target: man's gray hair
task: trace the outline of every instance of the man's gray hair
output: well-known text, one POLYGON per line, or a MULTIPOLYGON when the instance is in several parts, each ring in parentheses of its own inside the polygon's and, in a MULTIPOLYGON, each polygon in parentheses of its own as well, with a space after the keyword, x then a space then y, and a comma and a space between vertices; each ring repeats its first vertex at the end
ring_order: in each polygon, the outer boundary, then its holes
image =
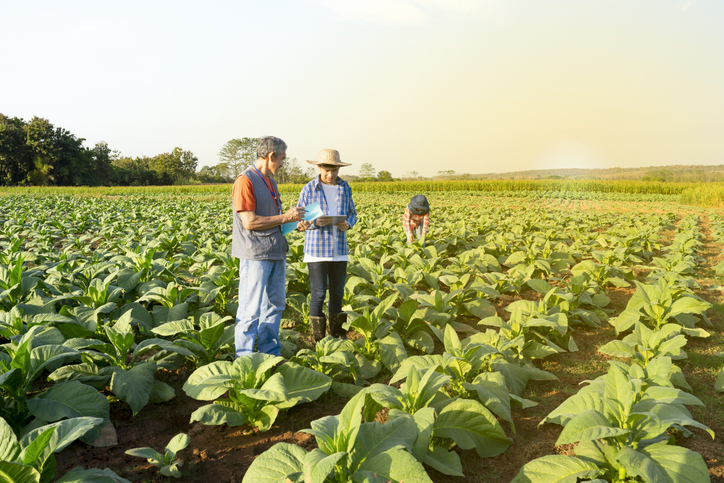
POLYGON ((257 149, 256 153, 258 158, 266 158, 269 153, 273 152, 277 156, 279 155, 287 149, 287 146, 284 141, 279 138, 271 136, 267 136, 260 139, 257 149))

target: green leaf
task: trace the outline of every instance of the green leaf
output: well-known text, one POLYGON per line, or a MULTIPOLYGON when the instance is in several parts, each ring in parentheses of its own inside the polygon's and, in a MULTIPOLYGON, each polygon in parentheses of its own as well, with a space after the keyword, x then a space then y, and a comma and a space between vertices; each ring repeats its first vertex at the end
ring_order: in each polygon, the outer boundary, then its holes
POLYGON ((573 443, 623 435, 630 433, 630 430, 614 427, 604 415, 595 410, 587 410, 571 419, 564 428, 555 444, 557 445, 573 443))
MULTIPOLYGON (((385 452, 377 454, 364 460, 358 471, 360 473, 372 473, 384 478, 380 481, 395 483, 432 483, 432 482, 421 463, 405 450, 401 449, 392 449, 385 452)), ((353 477, 355 481, 359 480, 353 477)))
POLYGON ((297 446, 286 443, 278 443, 268 450, 255 458, 247 470, 242 480, 242 483, 285 483, 288 476, 293 475, 297 473, 301 474, 303 470, 303 464, 306 454, 305 450, 297 446))
POLYGON ((303 464, 304 483, 323 483, 327 477, 333 471, 336 463, 348 453, 343 452, 339 452, 329 455, 317 448, 306 454, 303 464))
POLYGON ((42 426, 35 429, 22 436, 20 443, 22 447, 27 447, 31 441, 50 428, 55 428, 51 438, 47 449, 51 452, 60 452, 73 442, 81 437, 96 426, 103 424, 103 420, 99 418, 87 417, 78 417, 42 426))
POLYGON ((400 337, 396 332, 393 332, 378 341, 378 346, 381 360, 384 366, 393 374, 398 369, 400 365, 407 357, 407 353, 400 337))
POLYGON ((165 447, 166 452, 172 453, 172 459, 175 458, 176 453, 186 448, 190 444, 190 439, 188 435, 184 433, 180 433, 175 436, 171 440, 165 447))
POLYGON ((184 392, 190 397, 199 400, 213 400, 221 396, 231 387, 233 379, 231 375, 232 371, 232 363, 228 361, 216 361, 201 367, 194 371, 188 378, 183 387, 184 392))
POLYGON ((152 363, 144 363, 135 366, 128 370, 116 367, 111 378, 110 388, 111 392, 128 404, 134 414, 138 413, 148 402, 154 385, 154 374, 156 371, 156 366, 152 363))
POLYGON ((0 460, 0 481, 10 483, 40 483, 41 474, 36 469, 31 466, 23 465, 0 460))
POLYGON ((464 476, 460 459, 457 453, 448 450, 442 447, 436 446, 423 457, 422 462, 444 474, 455 476, 464 476))
POLYGON ((282 374, 278 371, 265 381, 261 388, 239 389, 237 392, 250 398, 262 401, 275 402, 287 401, 288 397, 282 374))
POLYGON ((674 301, 670 308, 669 317, 674 317, 680 314, 701 314, 713 306, 711 303, 689 296, 685 296, 675 301, 674 301))
POLYGON ((502 428, 497 420, 490 411, 477 401, 462 399, 457 399, 443 408, 440 412, 434 426, 433 433, 434 437, 450 438, 454 441, 463 449, 469 449, 476 448, 480 457, 488 457, 495 456, 503 452, 511 445, 512 441, 506 437, 502 428))
POLYGON ((695 483, 709 481, 709 475, 707 466, 701 454, 688 449, 663 443, 658 443, 639 450, 639 452, 649 458, 659 468, 664 472, 671 482, 676 483, 695 483))
POLYGON ((215 404, 211 404, 201 407, 191 414, 190 422, 199 421, 206 425, 217 425, 226 424, 231 427, 240 426, 247 423, 247 418, 245 414, 239 411, 234 408, 223 405, 215 404))
POLYGON ((72 470, 56 481, 56 483, 131 483, 130 481, 119 476, 111 470, 107 468, 103 470, 95 468, 84 470, 80 467, 77 467, 72 470))
POLYGON ((250 424, 256 427, 261 431, 267 431, 271 428, 277 417, 280 411, 278 407, 269 405, 261 407, 255 419, 252 421, 250 417, 250 424))
POLYGON ((525 464, 510 483, 575 483, 581 479, 591 479, 604 473, 606 471, 600 468, 596 465, 576 458, 560 455, 547 455, 525 464))
POLYGON ((292 363, 285 363, 278 370, 283 377, 287 395, 287 400, 275 405, 281 409, 286 409, 301 403, 308 402, 315 400, 330 389, 332 382, 332 378, 308 368, 292 363))
POLYGON ((627 343, 617 340, 613 340, 599 348, 598 351, 599 352, 606 355, 617 357, 629 358, 633 357, 636 353, 635 349, 627 343))
POLYGON ((633 385, 630 381, 628 374, 616 365, 612 365, 605 377, 604 397, 614 402, 619 411, 617 417, 621 422, 625 421, 631 411, 634 401, 634 397, 635 393, 633 385))
POLYGON ((376 455, 401 445, 411 450, 417 435, 417 428, 414 421, 409 418, 396 418, 384 424, 375 421, 361 425, 353 446, 347 461, 348 466, 354 473, 364 461, 376 455))
POLYGON ((724 369, 722 369, 718 374, 717 378, 715 382, 715 390, 719 392, 724 392, 724 369))
POLYGON ((33 466, 41 471, 46 459, 50 452, 44 457, 42 456, 48 446, 56 428, 54 427, 50 427, 39 434, 33 439, 29 443, 24 449, 22 459, 23 464, 33 466))
POLYGON ((464 306, 470 313, 479 318, 482 319, 496 315, 496 309, 491 303, 484 299, 478 299, 465 303, 464 306))
POLYGON ((21 451, 17 438, 9 424, 5 420, 4 418, 0 418, 0 461, 13 461, 17 458, 21 451))
POLYGON ((53 422, 65 418, 69 419, 81 416, 86 416, 109 419, 109 404, 107 398, 96 389, 75 380, 57 384, 38 396, 27 401, 28 408, 32 415, 44 421, 53 422))
POLYGON ((152 464, 157 465, 162 463, 164 459, 162 455, 152 448, 148 447, 144 447, 140 448, 136 448, 130 449, 125 451, 125 454, 142 458, 149 460, 152 464))

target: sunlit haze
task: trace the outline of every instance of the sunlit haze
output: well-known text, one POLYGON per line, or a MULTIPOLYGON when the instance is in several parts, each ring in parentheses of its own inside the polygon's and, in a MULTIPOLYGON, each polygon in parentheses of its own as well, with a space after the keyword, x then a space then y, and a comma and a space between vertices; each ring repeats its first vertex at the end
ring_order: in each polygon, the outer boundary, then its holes
POLYGON ((0 53, 0 112, 11 117, 43 117, 92 144, 103 140, 126 156, 151 156, 180 147, 197 155, 200 167, 219 163, 218 152, 228 139, 274 135, 288 142, 288 155, 300 161, 316 158, 320 148, 336 148, 351 167, 341 170, 354 174, 363 162, 401 177, 414 171, 429 177, 441 170, 475 174, 572 167, 594 168, 724 164, 724 2, 718 0, 369 0, 227 1, 24 2, 0 0, 0 28, 6 43, 0 53))

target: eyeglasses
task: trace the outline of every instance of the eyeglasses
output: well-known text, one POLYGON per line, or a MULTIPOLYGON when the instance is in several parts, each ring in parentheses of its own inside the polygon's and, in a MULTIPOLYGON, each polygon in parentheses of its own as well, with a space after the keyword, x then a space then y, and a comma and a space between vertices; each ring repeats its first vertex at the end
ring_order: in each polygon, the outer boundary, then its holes
POLYGON ((281 157, 275 153, 274 152, 274 157, 279 160, 283 162, 284 161, 288 159, 288 157, 286 155, 282 157, 281 157))

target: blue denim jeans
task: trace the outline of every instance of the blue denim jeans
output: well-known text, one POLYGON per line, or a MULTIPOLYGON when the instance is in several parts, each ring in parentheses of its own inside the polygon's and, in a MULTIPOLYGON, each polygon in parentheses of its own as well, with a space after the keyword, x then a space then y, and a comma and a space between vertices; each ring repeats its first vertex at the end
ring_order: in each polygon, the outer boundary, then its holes
MULTIPOLYGON (((417 227, 413 229, 413 236, 414 236, 413 240, 422 238, 422 234, 423 226, 422 224, 417 227)), ((412 244, 408 238, 407 244, 410 245, 412 244)))
POLYGON ((281 346, 279 336, 281 317, 286 305, 285 292, 285 260, 240 260, 239 301, 235 324, 235 357, 252 353, 256 344, 258 352, 276 355, 280 355, 281 346))
POLYGON ((329 302, 329 314, 340 314, 342 307, 342 302, 344 294, 347 261, 342 261, 330 262, 311 262, 307 263, 310 279, 311 298, 310 307, 310 316, 320 317, 324 315, 323 310, 323 306, 326 296, 327 288, 329 288, 330 299, 329 302))

